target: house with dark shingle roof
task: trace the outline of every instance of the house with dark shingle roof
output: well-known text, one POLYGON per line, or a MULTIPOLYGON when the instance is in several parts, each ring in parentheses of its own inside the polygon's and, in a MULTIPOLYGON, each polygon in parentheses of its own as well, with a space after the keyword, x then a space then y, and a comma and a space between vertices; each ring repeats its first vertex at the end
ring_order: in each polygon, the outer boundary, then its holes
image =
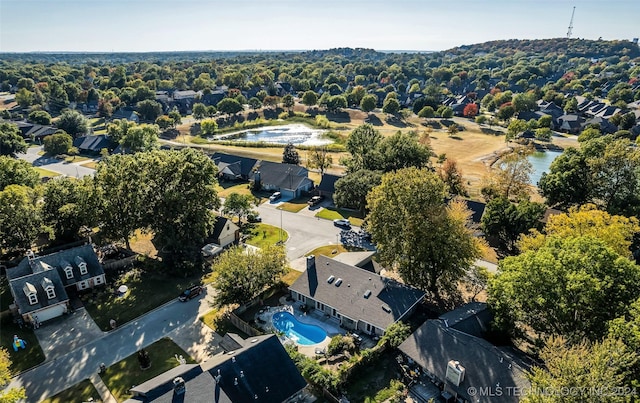
POLYGON ((99 155, 102 149, 106 149, 111 152, 116 148, 117 144, 111 140, 110 136, 103 134, 99 135, 92 135, 79 137, 73 140, 73 146, 77 148, 81 153, 99 155))
POLYGON ((267 161, 259 161, 253 170, 250 179, 260 183, 261 188, 268 191, 280 191, 283 198, 293 199, 301 196, 303 192, 308 192, 313 189, 314 184, 308 177, 308 172, 307 168, 297 165, 271 162, 267 161))
POLYGON ((123 119, 137 123, 139 123, 139 118, 137 114, 134 110, 126 108, 121 108, 114 112, 110 119, 111 120, 119 120, 123 119))
POLYGON ((154 402, 159 403, 187 402, 208 403, 226 403, 249 402, 280 403, 297 401, 306 386, 306 382, 275 335, 263 335, 244 340, 238 337, 234 338, 234 350, 227 350, 200 364, 183 364, 130 389, 133 397, 124 403, 154 402))
POLYGON ((83 291, 96 286, 105 284, 105 273, 91 244, 81 246, 42 256, 35 256, 31 251, 15 268, 7 269, 7 276, 16 309, 26 322, 42 322, 59 316, 67 312, 69 300, 67 290, 83 291))
POLYGON ((341 176, 324 173, 321 178, 320 184, 315 188, 315 192, 319 195, 324 196, 327 198, 332 199, 335 191, 335 185, 336 181, 343 177, 341 176))
POLYGON ((307 259, 307 270, 289 288, 292 296, 295 300, 309 307, 320 311, 339 322, 342 327, 357 330, 373 335, 383 335, 388 326, 398 321, 406 319, 415 309, 425 296, 424 292, 396 281, 357 267, 320 255, 316 257, 310 255, 307 259))
POLYGON ((498 347, 479 337, 488 327, 491 316, 484 303, 471 303, 443 315, 438 320, 428 320, 399 346, 399 350, 419 366, 426 377, 441 388, 443 398, 463 401, 484 403, 495 402, 516 403, 531 386, 526 376, 533 362, 513 349, 498 347), (474 395, 471 391, 477 391, 474 395))
POLYGON ((227 180, 248 180, 251 175, 254 168, 257 164, 258 160, 250 158, 217 152, 210 156, 218 168, 220 179, 227 180))

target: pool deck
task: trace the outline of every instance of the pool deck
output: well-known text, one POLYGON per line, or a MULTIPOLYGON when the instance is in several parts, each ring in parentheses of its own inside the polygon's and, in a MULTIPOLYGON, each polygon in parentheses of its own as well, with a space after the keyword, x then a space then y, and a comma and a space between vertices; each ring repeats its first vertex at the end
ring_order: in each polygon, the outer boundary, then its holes
MULTIPOLYGON (((299 305, 292 301, 287 301, 284 297, 280 299, 281 306, 272 307, 265 307, 256 314, 255 321, 258 324, 267 332, 276 333, 276 329, 274 329, 271 320, 274 313, 285 311, 291 313, 299 322, 320 327, 327 333, 327 336, 322 342, 308 346, 302 345, 297 345, 298 351, 308 356, 313 357, 320 354, 315 351, 325 351, 332 337, 339 334, 346 335, 346 330, 340 328, 339 320, 328 315, 322 314, 316 310, 309 312, 303 312, 299 309, 299 305)), ((284 336, 280 338, 283 343, 289 343, 293 342, 284 336)))

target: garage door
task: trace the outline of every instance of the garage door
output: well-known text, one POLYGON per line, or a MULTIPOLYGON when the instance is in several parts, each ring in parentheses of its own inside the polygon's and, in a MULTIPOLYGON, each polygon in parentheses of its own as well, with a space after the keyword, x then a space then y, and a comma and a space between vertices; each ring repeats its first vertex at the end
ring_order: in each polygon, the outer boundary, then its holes
POLYGON ((41 310, 31 316, 37 317, 38 321, 42 323, 46 321, 63 315, 65 307, 64 305, 57 305, 41 310))

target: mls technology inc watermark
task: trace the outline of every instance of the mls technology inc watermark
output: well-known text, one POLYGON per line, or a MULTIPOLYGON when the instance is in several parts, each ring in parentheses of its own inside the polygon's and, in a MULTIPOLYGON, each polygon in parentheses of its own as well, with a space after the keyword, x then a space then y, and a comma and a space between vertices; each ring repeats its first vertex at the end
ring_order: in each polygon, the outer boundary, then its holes
POLYGON ((640 391, 633 387, 619 386, 570 387, 548 387, 544 388, 528 387, 507 387, 496 386, 492 387, 470 387, 466 389, 469 396, 488 397, 514 396, 521 397, 532 395, 544 396, 583 397, 590 396, 594 397, 621 396, 637 396, 640 391))

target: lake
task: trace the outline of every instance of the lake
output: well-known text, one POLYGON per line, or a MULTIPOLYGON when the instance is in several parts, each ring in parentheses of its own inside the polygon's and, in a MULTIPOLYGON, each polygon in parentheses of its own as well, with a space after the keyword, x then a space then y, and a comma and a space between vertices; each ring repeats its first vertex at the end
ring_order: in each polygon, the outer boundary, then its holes
POLYGON ((551 164, 558 156, 562 154, 562 151, 550 151, 548 150, 543 152, 537 151, 527 157, 529 161, 533 167, 533 171, 531 175, 531 179, 530 183, 537 186, 543 172, 549 172, 549 168, 551 164))
POLYGON ((323 137, 325 130, 312 129, 304 125, 298 124, 289 125, 266 127, 251 129, 239 132, 215 136, 214 139, 219 140, 229 139, 229 141, 248 142, 262 142, 278 144, 286 144, 291 143, 297 145, 308 145, 310 146, 332 144, 333 140, 323 137))

